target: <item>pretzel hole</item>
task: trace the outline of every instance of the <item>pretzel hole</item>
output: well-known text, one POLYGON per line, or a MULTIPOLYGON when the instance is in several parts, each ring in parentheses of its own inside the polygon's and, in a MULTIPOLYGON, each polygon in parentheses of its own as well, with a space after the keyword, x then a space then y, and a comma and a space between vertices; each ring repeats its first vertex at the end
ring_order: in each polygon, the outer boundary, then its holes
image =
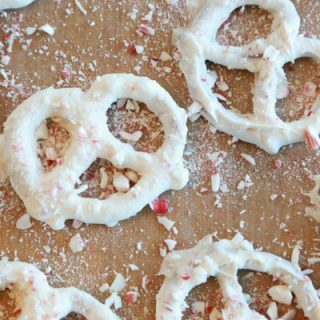
POLYGON ((262 9, 258 6, 243 6, 233 11, 226 21, 222 24, 217 33, 216 38, 219 44, 223 45, 227 45, 238 46, 245 45, 255 40, 262 38, 267 38, 271 32, 271 28, 273 20, 273 16, 266 10, 262 9))
POLYGON ((113 166, 111 162, 103 159, 98 159, 80 176, 79 181, 75 186, 76 189, 84 191, 79 193, 80 196, 86 198, 97 198, 101 200, 107 199, 109 197, 113 194, 118 192, 125 193, 129 191, 139 180, 141 178, 138 173, 130 169, 120 169, 113 166))
POLYGON ((149 110, 145 104, 129 99, 119 99, 112 104, 107 113, 107 123, 110 131, 116 138, 125 143, 128 143, 132 145, 136 151, 141 151, 151 153, 157 151, 164 142, 164 133, 162 124, 159 119, 159 117, 149 110))
POLYGON ((312 115, 317 98, 320 92, 319 86, 320 84, 320 66, 315 61, 310 58, 304 58, 296 60, 295 64, 287 63, 284 67, 288 82, 288 89, 289 93, 287 97, 278 101, 276 109, 277 116, 286 122, 290 122, 304 118, 312 115))
POLYGON ((184 312, 183 319, 187 320, 192 319, 200 319, 207 320, 211 319, 210 314, 216 310, 222 310, 224 305, 222 301, 223 297, 219 285, 215 277, 209 277, 206 283, 200 285, 194 288, 189 294, 186 300, 186 302, 189 307, 184 312))
POLYGON ((228 110, 232 110, 237 113, 244 114, 249 114, 253 113, 253 105, 252 100, 253 98, 254 74, 244 70, 230 70, 226 67, 212 63, 211 61, 206 61, 207 69, 211 71, 215 71, 217 73, 218 79, 213 88, 212 87, 212 91, 216 96, 223 107, 228 110))
MULTIPOLYGON (((254 310, 263 315, 268 319, 271 319, 268 315, 268 309, 271 302, 276 302, 279 318, 285 315, 288 311, 292 310, 298 313, 293 303, 289 305, 281 304, 273 300, 272 299, 268 292, 269 289, 275 286, 281 285, 285 285, 282 281, 265 273, 249 271, 242 270, 238 272, 238 276, 239 282, 243 289, 243 292, 247 295, 249 300, 248 303, 251 309, 254 310)), ((293 299, 291 300, 294 302, 295 297, 292 292, 293 299)), ((303 311, 300 315, 303 319, 303 311)))
POLYGON ((70 134, 66 128, 67 124, 67 121, 60 118, 50 118, 43 121, 40 125, 36 130, 35 135, 37 140, 38 148, 38 156, 41 161, 43 167, 45 171, 49 171, 53 170, 56 166, 63 163, 63 158, 67 149, 69 148, 70 142, 70 134))

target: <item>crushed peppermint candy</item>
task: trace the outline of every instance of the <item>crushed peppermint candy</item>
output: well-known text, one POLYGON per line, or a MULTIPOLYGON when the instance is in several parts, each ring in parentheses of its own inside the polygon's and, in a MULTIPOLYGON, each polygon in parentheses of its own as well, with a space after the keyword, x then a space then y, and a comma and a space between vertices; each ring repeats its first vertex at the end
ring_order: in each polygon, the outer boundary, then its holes
POLYGON ((305 140, 307 145, 310 149, 315 150, 319 149, 320 145, 320 140, 319 136, 318 131, 317 129, 313 127, 310 127, 306 129, 305 134, 305 140))
POLYGON ((28 213, 25 213, 17 220, 16 224, 16 228, 20 230, 26 230, 32 227, 32 224, 30 219, 30 215, 28 213))
POLYGON ((173 221, 165 217, 159 216, 157 218, 159 223, 164 226, 164 228, 168 231, 170 231, 173 227, 175 223, 175 221, 173 221))
POLYGON ((116 276, 114 280, 109 289, 111 293, 119 293, 125 288, 126 284, 126 280, 124 276, 120 273, 116 273, 115 272, 116 276))
POLYGON ((211 176, 211 183, 212 191, 216 193, 219 192, 220 188, 221 178, 221 176, 219 172, 211 176))
POLYGON ((53 36, 55 33, 55 31, 53 27, 47 23, 48 24, 45 24, 39 27, 38 30, 42 32, 46 33, 51 36, 53 36))
POLYGON ((245 153, 241 153, 241 157, 247 161, 249 163, 254 166, 256 165, 256 161, 255 160, 252 156, 245 153))
POLYGON ((151 27, 144 24, 140 24, 137 28, 137 34, 140 36, 149 36, 150 34, 152 37, 155 33, 155 29, 151 27))
POLYGON ((161 216, 166 215, 169 211, 169 200, 165 198, 160 198, 162 199, 156 199, 152 201, 149 205, 152 211, 155 213, 159 216, 161 216))
POLYGON ((293 296, 290 290, 287 285, 278 285, 270 288, 268 291, 269 296, 271 297, 273 301, 280 303, 280 304, 291 305, 293 297, 293 296))
POLYGON ((267 310, 266 313, 270 318, 272 320, 277 320, 278 318, 278 308, 276 303, 272 301, 269 305, 267 310))
POLYGON ((274 166, 276 169, 280 169, 282 165, 282 160, 278 159, 274 159, 274 166))
POLYGON ((130 188, 130 182, 128 178, 126 176, 119 172, 117 172, 114 174, 113 181, 113 185, 118 192, 127 192, 130 188))
POLYGON ((136 302, 138 298, 139 294, 137 291, 129 291, 128 293, 127 291, 125 298, 126 302, 130 303, 131 304, 137 303, 136 302))
POLYGON ((83 250, 85 246, 85 242, 79 233, 77 233, 71 238, 69 242, 69 246, 73 253, 77 253, 83 251, 83 250))
POLYGON ((177 243, 177 241, 171 239, 168 239, 164 240, 164 241, 169 251, 172 251, 175 247, 177 243))

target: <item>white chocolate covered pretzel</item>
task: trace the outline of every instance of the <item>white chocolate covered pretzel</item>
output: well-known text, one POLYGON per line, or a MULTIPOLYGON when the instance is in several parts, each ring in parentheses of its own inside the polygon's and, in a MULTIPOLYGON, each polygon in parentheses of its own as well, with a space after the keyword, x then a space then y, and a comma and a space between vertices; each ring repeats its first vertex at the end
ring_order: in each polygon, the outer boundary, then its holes
POLYGON ((0 11, 10 9, 15 9, 27 6, 28 5, 34 1, 35 0, 0 0, 0 11))
POLYGON ((8 174, 12 185, 23 201, 28 212, 31 216, 47 223, 55 229, 62 229, 66 219, 75 219, 88 223, 104 224, 111 226, 134 215, 162 193, 170 189, 181 189, 187 183, 188 173, 183 164, 183 154, 187 132, 185 111, 177 106, 171 97, 162 87, 152 80, 127 74, 110 74, 97 79, 86 93, 78 89, 55 89, 51 88, 38 92, 22 103, 9 117, 4 126, 3 150, 8 174), (165 135, 164 144, 154 153, 137 152, 132 146, 117 139, 111 134, 106 123, 106 111, 119 98, 128 98, 145 103, 151 111, 157 115, 162 123, 165 135), (119 168, 130 168, 139 174, 140 180, 126 193, 116 193, 104 200, 80 197, 75 185, 81 175, 97 158, 106 159, 119 168), (37 143, 35 137, 35 131, 44 120, 53 117, 59 117, 69 121, 68 130, 71 137, 71 144, 64 157, 63 163, 49 172, 45 172, 37 155, 37 143))
POLYGON ((206 282, 209 277, 216 277, 220 285, 224 298, 225 307, 222 311, 222 319, 231 320, 266 319, 264 316, 250 309, 237 277, 238 270, 243 269, 267 273, 279 279, 286 284, 296 297, 298 305, 302 308, 306 317, 311 320, 320 320, 320 301, 311 281, 297 266, 277 256, 265 252, 255 251, 251 243, 243 239, 242 235, 238 235, 232 240, 223 240, 213 243, 211 234, 203 239, 194 247, 190 249, 177 251, 169 254, 163 262, 160 273, 166 277, 157 297, 157 320, 182 320, 182 313, 186 306, 185 299, 189 293, 194 287, 206 282))
POLYGON ((197 12, 190 26, 175 30, 174 35, 174 42, 182 54, 180 66, 186 78, 190 94, 195 102, 205 109, 201 113, 218 129, 234 136, 244 141, 252 143, 271 153, 277 153, 282 146, 303 141, 307 129, 313 128, 319 133, 320 129, 319 108, 319 98, 315 103, 309 116, 300 120, 291 122, 284 122, 277 115, 275 110, 277 99, 284 97, 282 88, 287 85, 286 77, 282 68, 285 63, 294 61, 299 58, 304 57, 320 58, 320 40, 311 39, 298 35, 300 24, 300 20, 295 8, 290 0, 200 0, 192 2, 197 12), (220 45, 215 39, 220 26, 235 9, 244 5, 257 5, 271 12, 274 16, 271 35, 266 39, 259 39, 240 47, 220 45), (212 89, 218 79, 217 74, 207 70, 206 60, 223 65, 231 69, 245 69, 256 74, 253 103, 253 114, 242 114, 225 109, 212 89))
POLYGON ((45 275, 31 264, 20 262, 0 261, 0 290, 10 289, 14 295, 16 300, 16 306, 19 311, 17 319, 24 320, 58 320, 63 318, 73 312, 83 316, 89 320, 119 320, 120 318, 116 315, 105 305, 101 303, 90 295, 80 290, 73 287, 67 288, 52 288, 48 283, 45 275))

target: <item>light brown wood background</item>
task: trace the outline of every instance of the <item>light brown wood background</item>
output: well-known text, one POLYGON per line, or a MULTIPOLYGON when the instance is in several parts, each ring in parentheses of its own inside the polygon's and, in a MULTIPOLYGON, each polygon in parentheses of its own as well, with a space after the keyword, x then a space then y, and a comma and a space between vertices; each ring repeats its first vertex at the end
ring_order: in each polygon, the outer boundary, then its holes
MULTIPOLYGON (((0 229, 0 252, 2 256, 34 263, 44 272, 50 266, 53 270, 47 275, 54 286, 76 286, 89 292, 102 301, 109 295, 100 293, 98 287, 107 282, 111 284, 115 271, 131 277, 122 294, 137 286, 140 296, 137 303, 132 305, 125 304, 117 313, 127 319, 155 319, 155 296, 163 279, 157 275, 162 259, 159 254, 159 248, 167 238, 177 239, 177 249, 190 247, 208 233, 216 232, 220 238, 231 238, 238 230, 257 246, 286 258, 290 258, 293 247, 301 240, 301 266, 308 269, 307 258, 319 250, 319 225, 304 215, 304 209, 308 204, 308 199, 300 193, 314 187, 308 176, 319 172, 319 155, 311 152, 302 144, 284 148, 277 156, 271 156, 251 145, 239 142, 231 146, 227 143, 231 138, 222 133, 211 134, 206 120, 201 119, 189 125, 190 132, 185 159, 190 170, 190 183, 183 191, 165 193, 173 210, 168 217, 176 222, 178 235, 167 232, 157 221, 155 216, 148 207, 131 220, 122 222, 114 228, 92 225, 83 227, 79 233, 89 242, 83 252, 75 254, 69 249, 69 239, 77 232, 68 223, 64 230, 55 232, 48 227, 35 221, 33 227, 25 232, 15 229, 15 222, 24 211, 23 206, 8 183, 1 188, 0 229), (222 177, 230 189, 229 193, 221 194, 222 208, 218 210, 214 205, 215 197, 210 188, 210 177, 214 168, 205 154, 221 150, 228 154, 221 168, 222 177), (248 190, 238 191, 236 187, 247 173, 255 184, 248 190), (251 166, 240 157, 242 151, 252 155, 256 161, 256 166, 251 166), (151 281, 148 292, 142 291, 141 282, 145 274, 151 281), (273 160, 277 158, 283 161, 283 168, 274 170, 273 160), (136 272, 129 271, 127 267, 131 262, 141 269, 136 272), (269 199, 271 194, 280 195, 274 202, 269 199), (51 247, 51 254, 45 253, 44 246, 51 247), (136 250, 139 240, 142 244, 142 251, 136 250), (208 192, 200 193, 201 188, 208 188, 208 192)), ((99 75, 111 72, 134 72, 133 68, 141 62, 141 56, 135 57, 128 54, 124 44, 125 39, 144 46, 149 61, 143 62, 140 75, 144 75, 156 80, 167 89, 181 107, 187 107, 190 103, 184 80, 175 62, 159 62, 159 67, 168 66, 173 68, 171 73, 165 75, 151 67, 150 57, 159 57, 163 50, 171 54, 175 51, 171 43, 171 32, 174 27, 186 24, 188 19, 183 3, 176 8, 169 7, 164 1, 128 1, 106 0, 80 1, 88 13, 85 17, 72 1, 37 0, 27 8, 8 13, 10 17, 0 16, 1 39, 6 28, 15 24, 22 29, 35 25, 50 23, 57 30, 53 37, 41 34, 21 38, 33 40, 29 50, 22 50, 22 43, 15 42, 11 62, 7 68, 24 88, 25 95, 18 94, 14 99, 7 96, 13 89, 0 87, 1 102, 0 123, 4 122, 11 111, 22 101, 38 89, 57 85, 64 64, 72 64, 72 69, 75 73, 63 87, 79 86, 85 89, 99 75), (156 4, 156 11, 150 25, 156 29, 155 35, 146 38, 147 42, 137 36, 135 30, 141 22, 140 18, 148 13, 148 2, 156 4), (131 20, 128 14, 135 6, 138 10, 136 20, 131 20), (95 71, 90 71, 88 64, 96 60, 95 71), (68 8, 74 11, 69 17, 65 12, 68 8)), ((233 93, 232 101, 243 111, 250 110, 251 89, 253 76, 245 72, 229 71, 225 68, 219 68, 219 73, 223 74, 233 93), (244 80, 236 81, 240 77, 244 80)), ((317 64, 307 60, 301 60, 287 73, 294 89, 301 92, 305 81, 311 80, 320 85, 320 69, 317 64)), ((302 31, 320 36, 319 18, 320 6, 317 0, 294 1, 302 18, 302 31)), ((244 280, 245 291, 257 296, 263 310, 267 304, 266 290, 272 285, 271 278, 257 275, 248 285, 244 280)), ((253 34, 259 29, 264 35, 271 26, 264 23, 269 19, 255 19, 266 14, 262 11, 248 9, 240 22, 233 25, 235 29, 243 24, 247 25, 253 34)), ((207 284, 199 287, 192 293, 190 302, 199 300, 208 301, 209 305, 218 305, 217 294, 218 285, 212 280, 207 284)), ((290 108, 294 110, 298 108, 289 98, 279 104, 287 115, 290 108)), ((320 286, 319 265, 314 265, 312 278, 316 287, 320 286)), ((8 294, 2 294, 0 304, 5 302, 8 294)), ((303 319, 300 312, 296 319, 303 319)))

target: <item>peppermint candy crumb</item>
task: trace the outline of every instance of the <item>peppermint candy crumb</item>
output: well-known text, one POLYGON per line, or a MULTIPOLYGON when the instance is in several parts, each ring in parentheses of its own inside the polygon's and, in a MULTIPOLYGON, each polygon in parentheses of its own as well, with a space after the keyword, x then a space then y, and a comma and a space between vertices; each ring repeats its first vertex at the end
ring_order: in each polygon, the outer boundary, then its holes
POLYGON ((71 238, 69 242, 69 246, 73 253, 77 253, 83 251, 83 250, 85 246, 85 242, 79 233, 77 233, 71 238))
POLYGON ((26 230, 32 227, 32 224, 30 219, 30 215, 26 213, 25 213, 17 220, 16 224, 16 228, 20 230, 26 230))

